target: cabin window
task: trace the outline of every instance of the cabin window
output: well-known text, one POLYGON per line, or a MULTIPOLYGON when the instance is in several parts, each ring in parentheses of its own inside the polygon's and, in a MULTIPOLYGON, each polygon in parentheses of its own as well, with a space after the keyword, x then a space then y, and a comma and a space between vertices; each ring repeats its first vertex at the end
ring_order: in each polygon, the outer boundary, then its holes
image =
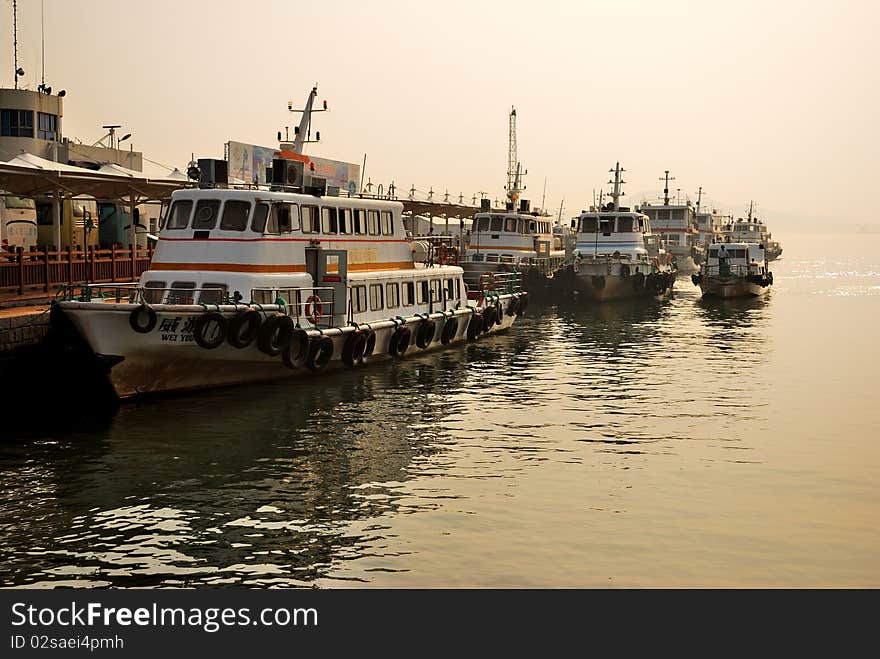
POLYGON ((392 213, 389 211, 382 211, 381 216, 381 231, 383 235, 393 235, 393 224, 392 213))
POLYGON ((746 250, 739 248, 730 250, 731 256, 737 259, 746 259, 746 250))
POLYGON ((378 311, 384 309, 383 300, 383 284, 371 284, 369 287, 369 293, 370 309, 373 311, 378 311))
POLYGON ((639 217, 638 220, 638 225, 639 231, 643 231, 645 230, 644 219, 645 218, 639 217))
POLYGON ((399 285, 396 283, 388 283, 386 286, 386 304, 387 308, 391 309, 399 307, 399 285))
POLYGON ((671 217, 671 211, 669 210, 658 210, 657 213, 657 219, 660 220, 669 220, 671 217))
POLYGON ((367 307, 366 286, 354 286, 352 289, 352 301, 353 313, 358 313, 366 311, 367 307))
POLYGON ((306 205, 301 206, 302 228, 304 233, 317 233, 319 230, 318 208, 316 206, 306 205))
POLYGON ((628 233, 632 232, 633 228, 633 217, 618 217, 618 232, 624 233, 628 233))
POLYGON ((322 231, 326 234, 334 234, 338 233, 337 212, 336 208, 324 207, 321 209, 322 215, 322 231))
POLYGON ((235 200, 227 200, 224 205, 220 226, 220 230, 227 230, 242 231, 246 229, 250 211, 251 204, 247 201, 235 200))
POLYGON ((671 212, 671 219, 681 220, 685 220, 685 209, 677 209, 672 211, 671 212))
POLYGON ((476 231, 481 232, 489 232, 489 226, 490 222, 488 217, 481 217, 478 222, 476 231))
POLYGON ((363 235, 367 233, 366 212, 364 209, 354 209, 354 232, 359 235, 363 235))
POLYGON ((417 302, 420 304, 424 304, 428 302, 429 298, 429 284, 427 280, 423 280, 418 283, 417 294, 417 302))
POLYGON ((500 262, 503 263, 514 263, 514 258, 512 254, 504 254, 500 256, 500 262))
POLYGON ((452 279, 445 280, 446 296, 446 300, 452 300, 456 298, 455 293, 454 280, 452 279))
POLYGON ((455 297, 456 301, 461 299, 461 292, 460 288, 461 286, 461 282, 459 279, 455 279, 455 297))
POLYGON ((144 300, 147 304, 159 304, 166 286, 166 281, 147 281, 144 286, 143 296, 144 300))
POLYGON ((339 232, 342 234, 351 234, 353 230, 352 222, 351 209, 342 208, 338 210, 339 232))
POLYGON ((442 297, 442 283, 440 279, 435 279, 430 282, 431 301, 437 302, 441 301, 442 297))
POLYGON ((602 218, 604 219, 600 219, 600 231, 604 234, 610 234, 613 230, 613 223, 614 223, 613 219, 608 219, 602 218))
POLYGON ((479 253, 475 253, 470 259, 474 262, 482 262, 484 259, 483 255, 479 253))
POLYGON ((581 227, 580 231, 586 233, 594 233, 598 231, 598 219, 595 217, 587 217, 581 219, 581 227))
POLYGON ((536 233, 537 231, 537 226, 535 221, 529 221, 529 233, 536 233))
POLYGON ((220 201, 213 199, 205 199, 197 201, 195 212, 192 224, 193 229, 211 230, 215 228, 220 206, 220 201))
POLYGON ((519 230, 520 233, 524 235, 529 233, 528 226, 528 222, 529 221, 520 219, 518 222, 519 230))
POLYGON ((167 229, 185 229, 188 225, 193 205, 192 200, 179 200, 174 201, 168 214, 167 229))
POLYGON ((503 218, 497 217, 492 217, 490 224, 490 231, 494 233, 497 232, 501 232, 503 228, 503 218))
POLYGON ((266 228, 269 210, 268 204, 260 203, 256 205, 251 226, 251 230, 257 233, 261 233, 265 232, 266 228))
POLYGON ((412 306, 415 302, 415 282, 403 282, 403 306, 412 306))
POLYGON ((227 287, 225 284, 215 283, 206 283, 202 285, 198 301, 201 304, 221 304, 226 300, 227 287))
POLYGON ((265 232, 273 234, 288 233, 292 230, 299 228, 298 207, 287 203, 273 203, 266 227, 265 232))
POLYGON ((189 305, 194 303, 194 296, 195 282, 189 281, 176 281, 171 284, 171 289, 168 294, 166 304, 184 304, 189 305))
POLYGON ((371 235, 380 235, 379 216, 379 211, 375 210, 367 210, 368 226, 368 233, 371 235))
POLYGON ((499 256, 496 254, 487 254, 485 258, 486 263, 487 262, 491 262, 496 263, 499 261, 499 256))
POLYGON ((505 232, 517 232, 517 222, 516 218, 505 218, 505 232))

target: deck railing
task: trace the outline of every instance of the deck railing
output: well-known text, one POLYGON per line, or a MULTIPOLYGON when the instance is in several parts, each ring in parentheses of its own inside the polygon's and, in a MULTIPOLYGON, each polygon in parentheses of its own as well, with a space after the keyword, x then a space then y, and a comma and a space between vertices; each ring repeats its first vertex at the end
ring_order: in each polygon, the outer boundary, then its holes
POLYGON ((149 266, 153 255, 153 248, 123 248, 105 249, 68 247, 60 250, 50 250, 47 246, 36 250, 26 251, 20 248, 14 251, 0 253, 0 296, 24 295, 29 292, 51 293, 63 285, 137 280, 149 266))

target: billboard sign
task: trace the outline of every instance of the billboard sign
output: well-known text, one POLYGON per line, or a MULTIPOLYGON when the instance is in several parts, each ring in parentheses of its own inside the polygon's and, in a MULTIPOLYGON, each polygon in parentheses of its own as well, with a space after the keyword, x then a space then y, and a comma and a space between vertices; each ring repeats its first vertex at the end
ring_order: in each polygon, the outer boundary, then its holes
POLYGON ((354 195, 359 189, 361 165, 306 155, 295 156, 292 152, 278 150, 273 148, 233 141, 228 141, 229 176, 247 184, 267 184, 266 169, 272 165, 272 159, 276 157, 294 157, 305 162, 307 171, 314 165, 313 175, 326 179, 327 186, 335 186, 354 195))

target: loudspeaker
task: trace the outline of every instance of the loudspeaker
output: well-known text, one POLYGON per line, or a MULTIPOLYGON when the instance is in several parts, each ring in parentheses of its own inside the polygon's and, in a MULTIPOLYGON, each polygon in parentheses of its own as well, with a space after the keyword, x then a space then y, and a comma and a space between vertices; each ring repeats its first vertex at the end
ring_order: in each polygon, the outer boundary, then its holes
POLYGON ((491 203, 490 199, 482 198, 480 201, 480 211, 483 212, 489 212, 491 207, 490 205, 491 203))
POLYGON ((304 183, 304 164, 299 161, 277 158, 273 162, 271 169, 271 184, 276 186, 291 187, 301 187, 304 183))
POLYGON ((520 202, 520 213, 529 213, 530 211, 530 201, 525 199, 521 199, 520 202))
POLYGON ((200 187, 205 187, 226 186, 228 183, 228 164, 226 160, 198 158, 199 182, 200 187))

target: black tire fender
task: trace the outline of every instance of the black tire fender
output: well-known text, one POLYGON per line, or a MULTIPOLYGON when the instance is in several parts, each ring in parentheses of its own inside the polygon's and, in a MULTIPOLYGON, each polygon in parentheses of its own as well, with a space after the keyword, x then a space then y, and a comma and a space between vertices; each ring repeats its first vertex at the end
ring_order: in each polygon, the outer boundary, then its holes
POLYGON ((404 326, 400 326, 395 330, 390 339, 389 344, 388 353, 394 357, 400 357, 405 353, 409 346, 412 337, 412 333, 410 329, 404 326))
POLYGON ((141 304, 129 314, 129 323, 131 327, 135 332, 144 334, 148 333, 154 329, 157 323, 157 314, 151 307, 145 304, 141 304), (143 322, 143 315, 146 314, 145 322, 143 322))
POLYGON ((241 349, 247 347, 256 339, 258 331, 262 323, 262 316, 257 310, 247 310, 238 313, 229 322, 227 332, 227 340, 234 347, 241 349))
POLYGON ((308 334, 303 328, 294 328, 291 333, 291 337, 287 344, 281 352, 284 365, 291 369, 297 369, 304 365, 309 353, 310 341, 308 334))
POLYGON ((309 369, 315 372, 323 370, 329 363, 332 357, 334 350, 333 340, 329 337, 324 336, 317 338, 310 343, 306 364, 309 369))
POLYGON ((426 349, 433 342, 436 331, 436 324, 433 320, 425 319, 420 324, 416 333, 416 345, 421 349, 426 349))
POLYGON ((226 340, 228 328, 228 321, 218 312, 206 312, 198 317, 195 322, 193 328, 193 337, 196 343, 201 347, 207 349, 214 349, 218 347, 226 340), (213 326, 215 330, 209 334, 213 326))
POLYGON ((257 344, 259 349, 268 356, 275 357, 288 347, 289 343, 292 338, 295 327, 293 321, 287 316, 283 314, 276 314, 265 320, 258 332, 257 339, 257 344))
POLYGON ((455 317, 448 317, 446 320, 441 331, 441 335, 440 340, 443 345, 449 345, 456 337, 458 330, 458 319, 455 317))

